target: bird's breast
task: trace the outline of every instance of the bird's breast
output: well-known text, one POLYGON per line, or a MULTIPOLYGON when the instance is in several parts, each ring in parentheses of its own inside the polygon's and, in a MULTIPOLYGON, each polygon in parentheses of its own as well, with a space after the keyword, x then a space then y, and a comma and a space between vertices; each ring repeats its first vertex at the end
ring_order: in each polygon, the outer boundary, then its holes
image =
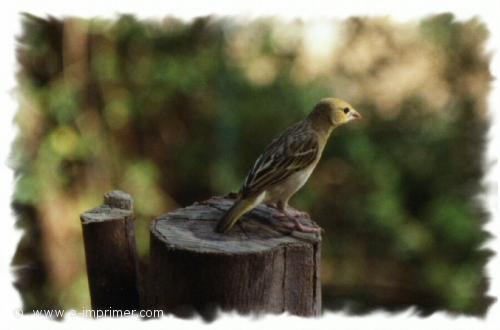
POLYGON ((281 182, 270 188, 267 192, 266 197, 266 201, 273 202, 283 200, 287 200, 305 184, 310 176, 315 167, 316 162, 307 168, 292 174, 287 178, 281 182))

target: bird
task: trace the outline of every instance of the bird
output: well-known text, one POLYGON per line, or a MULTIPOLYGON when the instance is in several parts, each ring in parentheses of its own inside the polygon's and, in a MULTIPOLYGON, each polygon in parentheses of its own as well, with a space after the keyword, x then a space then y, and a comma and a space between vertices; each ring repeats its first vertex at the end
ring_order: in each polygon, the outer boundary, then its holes
POLYGON ((286 226, 301 232, 312 233, 321 231, 320 227, 312 227, 303 225, 298 218, 307 214, 288 207, 289 200, 306 182, 318 163, 330 135, 335 128, 352 121, 362 119, 361 114, 345 101, 338 98, 329 97, 321 99, 304 119, 289 127, 272 140, 255 162, 248 174, 233 204, 229 209, 219 220, 215 228, 217 233, 226 233, 233 227, 242 216, 260 204, 263 203, 275 209, 274 218, 281 220, 291 219, 293 223, 285 223, 286 226))

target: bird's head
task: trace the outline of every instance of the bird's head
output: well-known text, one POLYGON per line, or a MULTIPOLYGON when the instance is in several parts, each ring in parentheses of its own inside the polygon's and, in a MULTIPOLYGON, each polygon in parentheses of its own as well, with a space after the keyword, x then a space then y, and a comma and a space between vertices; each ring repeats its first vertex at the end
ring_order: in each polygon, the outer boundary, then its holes
POLYGON ((333 126, 338 126, 349 122, 353 120, 361 119, 363 117, 348 103, 340 99, 336 98, 324 98, 317 103, 314 108, 312 114, 317 118, 321 120, 326 120, 333 126))

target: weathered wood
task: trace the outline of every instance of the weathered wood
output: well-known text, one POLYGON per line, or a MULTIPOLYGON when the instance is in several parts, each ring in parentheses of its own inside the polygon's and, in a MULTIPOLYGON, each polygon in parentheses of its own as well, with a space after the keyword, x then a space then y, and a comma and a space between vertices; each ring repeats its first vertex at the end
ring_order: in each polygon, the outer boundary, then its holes
MULTIPOLYGON (((194 310, 204 315, 212 313, 215 308, 226 310, 236 310, 242 313, 256 312, 273 313, 288 312, 292 314, 306 316, 320 315, 321 309, 320 264, 320 235, 300 233, 288 229, 278 220, 271 217, 274 210, 264 205, 258 207, 246 215, 229 233, 221 234, 214 232, 216 222, 231 205, 233 201, 225 198, 216 197, 209 200, 163 215, 152 222, 150 230, 150 269, 148 303, 150 308, 159 309, 179 315, 190 315, 194 310)), ((301 219, 305 224, 312 225, 311 220, 301 219)))
POLYGON ((104 195, 104 204, 80 215, 82 225, 88 277, 92 308, 96 310, 106 310, 110 309, 123 310, 139 309, 139 297, 138 264, 136 248, 133 209, 133 201, 130 195, 120 191, 114 191, 104 195))

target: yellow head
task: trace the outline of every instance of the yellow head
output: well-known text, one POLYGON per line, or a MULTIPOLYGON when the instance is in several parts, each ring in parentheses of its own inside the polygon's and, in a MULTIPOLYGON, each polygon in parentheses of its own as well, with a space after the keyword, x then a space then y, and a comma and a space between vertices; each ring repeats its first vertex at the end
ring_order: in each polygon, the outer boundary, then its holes
POLYGON ((311 114, 315 118, 328 121, 332 126, 338 126, 357 119, 361 119, 362 117, 350 104, 340 99, 334 98, 324 98, 317 103, 314 108, 311 114))

